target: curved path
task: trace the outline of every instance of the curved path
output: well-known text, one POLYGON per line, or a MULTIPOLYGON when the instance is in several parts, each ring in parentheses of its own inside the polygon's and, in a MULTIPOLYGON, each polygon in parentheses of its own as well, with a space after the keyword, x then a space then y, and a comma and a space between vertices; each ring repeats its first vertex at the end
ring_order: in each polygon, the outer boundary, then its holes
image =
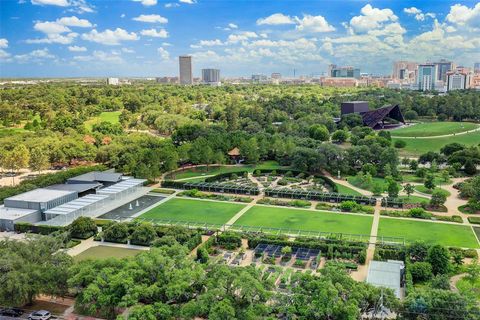
POLYGON ((464 131, 463 132, 448 134, 444 135, 430 136, 419 137, 415 136, 396 136, 392 135, 391 137, 393 138, 402 139, 430 139, 443 138, 450 137, 467 134, 476 132, 480 131, 480 127, 479 125, 476 129, 464 131))

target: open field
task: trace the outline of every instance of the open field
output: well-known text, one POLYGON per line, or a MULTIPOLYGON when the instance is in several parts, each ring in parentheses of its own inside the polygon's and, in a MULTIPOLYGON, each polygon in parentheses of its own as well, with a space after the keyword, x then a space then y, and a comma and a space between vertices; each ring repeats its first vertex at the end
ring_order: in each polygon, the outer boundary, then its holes
POLYGON ((397 129, 391 131, 391 135, 397 137, 423 137, 444 135, 458 133, 467 131, 472 130, 478 127, 478 125, 473 123, 465 122, 432 122, 430 123, 421 123, 397 129))
POLYGON ((376 177, 372 177, 372 182, 374 183, 370 186, 363 186, 361 180, 356 176, 349 176, 348 178, 347 176, 347 181, 352 185, 358 188, 371 191, 373 190, 373 186, 374 184, 378 184, 382 186, 383 190, 387 190, 387 184, 385 179, 384 178, 376 177))
POLYGON ((404 199, 406 202, 407 203, 417 203, 428 202, 431 200, 428 198, 419 196, 411 195, 409 196, 411 197, 405 196, 401 196, 397 197, 400 199, 404 199))
POLYGON ((92 247, 82 252, 73 258, 76 261, 80 261, 88 259, 98 259, 115 258, 119 258, 130 257, 135 255, 141 252, 140 250, 131 249, 106 246, 99 245, 99 246, 92 247))
POLYGON ((436 243, 447 246, 452 246, 470 248, 478 248, 480 247, 470 227, 468 226, 456 225, 441 223, 406 220, 390 218, 381 218, 378 231, 378 236, 404 237, 407 242, 420 241, 424 241, 431 244, 436 243))
POLYGON ((452 194, 448 191, 444 189, 437 187, 433 190, 429 189, 422 185, 416 185, 415 188, 416 191, 427 194, 433 194, 434 191, 440 191, 448 197, 452 194))
POLYGON ((339 233, 362 234, 366 235, 370 233, 371 226, 373 218, 369 216, 351 215, 320 211, 303 210, 299 209, 281 208, 261 206, 254 206, 246 212, 237 220, 236 225, 255 226, 290 229, 295 230, 304 230, 339 233))
POLYGON ((207 223, 216 224, 224 224, 246 205, 240 204, 223 202, 205 201, 190 199, 184 199, 174 198, 156 207, 140 216, 140 218, 155 220, 170 220, 207 223))
POLYGON ((121 113, 121 111, 113 111, 109 112, 103 112, 98 116, 90 119, 85 122, 85 125, 88 130, 91 130, 93 125, 102 122, 109 122, 113 124, 119 123, 119 117, 121 113))
MULTIPOLYGON (((406 147, 402 149, 398 149, 401 155, 417 156, 430 151, 434 151, 438 152, 444 145, 455 142, 463 144, 468 146, 477 145, 480 143, 480 131, 474 132, 456 136, 452 136, 447 138, 442 138, 420 139, 403 139, 406 143, 406 147)), ((393 143, 397 140, 403 140, 400 138, 392 138, 393 143)))
POLYGON ((181 169, 171 174, 167 175, 167 179, 181 179, 221 174, 225 173, 229 173, 248 170, 246 171, 252 172, 257 169, 271 169, 288 168, 280 166, 276 161, 266 161, 256 165, 249 165, 227 166, 200 166, 183 170, 181 169))

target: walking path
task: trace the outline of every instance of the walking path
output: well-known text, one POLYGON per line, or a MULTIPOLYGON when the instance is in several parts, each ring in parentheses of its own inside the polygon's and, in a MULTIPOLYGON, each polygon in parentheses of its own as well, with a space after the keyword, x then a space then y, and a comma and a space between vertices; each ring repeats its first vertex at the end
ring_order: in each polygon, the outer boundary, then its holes
POLYGON ((249 172, 248 177, 248 178, 258 186, 259 190, 259 195, 253 197, 253 201, 252 201, 236 214, 226 223, 225 230, 228 230, 230 227, 232 225, 246 212, 255 205, 256 205, 257 201, 264 197, 263 190, 263 185, 254 177, 249 172))

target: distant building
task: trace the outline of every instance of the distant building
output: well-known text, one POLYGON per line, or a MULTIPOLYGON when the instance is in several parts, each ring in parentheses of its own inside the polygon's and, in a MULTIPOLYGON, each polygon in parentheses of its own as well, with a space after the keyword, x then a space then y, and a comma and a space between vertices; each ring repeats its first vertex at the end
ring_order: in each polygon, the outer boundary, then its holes
POLYGON ((448 71, 452 71, 454 68, 453 62, 442 59, 438 62, 434 63, 437 69, 436 70, 436 80, 445 82, 446 84, 447 79, 446 78, 446 74, 448 71))
POLYGON ((420 64, 418 67, 418 71, 417 80, 416 82, 418 86, 418 90, 425 91, 430 91, 435 89, 435 82, 437 78, 436 75, 436 65, 434 64, 420 64))
POLYGON ((452 71, 447 72, 446 77, 447 75, 447 91, 469 89, 471 86, 472 79, 472 75, 471 73, 468 69, 460 67, 452 71))
POLYGON ((189 85, 193 84, 192 62, 192 57, 190 56, 179 56, 179 76, 180 84, 185 85, 189 85))
POLYGON ((478 62, 474 64, 474 73, 476 74, 480 74, 480 62, 478 62))
POLYGON ((397 61, 393 63, 393 72, 392 77, 394 80, 398 80, 402 82, 414 82, 415 80, 415 75, 417 70, 418 64, 414 62, 404 61, 397 61))
POLYGON ((154 80, 158 83, 172 84, 180 82, 178 77, 158 77, 154 80))
POLYGON ((110 85, 119 85, 120 83, 118 78, 114 78, 110 77, 111 78, 107 78, 107 84, 110 85))
POLYGON ((279 73, 272 73, 271 76, 272 79, 274 79, 278 80, 282 78, 282 75, 279 73))
POLYGON ((330 87, 357 87, 358 85, 358 80, 354 78, 342 78, 326 77, 322 77, 321 79, 320 77, 320 82, 321 86, 330 87))
POLYGON ((202 83, 212 85, 219 85, 221 84, 220 79, 220 70, 218 69, 202 69, 202 83))
POLYGON ((368 101, 350 101, 341 103, 341 115, 342 117, 348 114, 352 114, 354 113, 359 114, 362 118, 364 126, 368 126, 374 129, 383 129, 395 127, 398 127, 398 123, 402 123, 405 124, 405 120, 401 111, 399 105, 387 106, 373 110, 369 110, 368 101), (393 122, 390 120, 394 120, 393 122))
POLYGON ((251 77, 252 82, 255 83, 267 83, 268 81, 268 79, 266 75, 260 74, 253 74, 251 77))
POLYGON ((354 78, 359 79, 360 77, 360 70, 359 68, 355 68, 351 66, 339 66, 332 64, 333 65, 329 65, 329 72, 328 76, 336 78, 354 78))

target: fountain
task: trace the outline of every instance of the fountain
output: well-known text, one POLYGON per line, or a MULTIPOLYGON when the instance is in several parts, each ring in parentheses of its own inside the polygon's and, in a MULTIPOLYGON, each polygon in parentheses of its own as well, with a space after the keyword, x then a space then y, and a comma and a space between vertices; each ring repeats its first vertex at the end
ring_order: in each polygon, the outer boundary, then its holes
POLYGON ((133 210, 132 204, 130 202, 129 206, 129 210, 133 210))
POLYGON ((140 201, 136 200, 136 207, 139 207, 139 202, 140 201))

